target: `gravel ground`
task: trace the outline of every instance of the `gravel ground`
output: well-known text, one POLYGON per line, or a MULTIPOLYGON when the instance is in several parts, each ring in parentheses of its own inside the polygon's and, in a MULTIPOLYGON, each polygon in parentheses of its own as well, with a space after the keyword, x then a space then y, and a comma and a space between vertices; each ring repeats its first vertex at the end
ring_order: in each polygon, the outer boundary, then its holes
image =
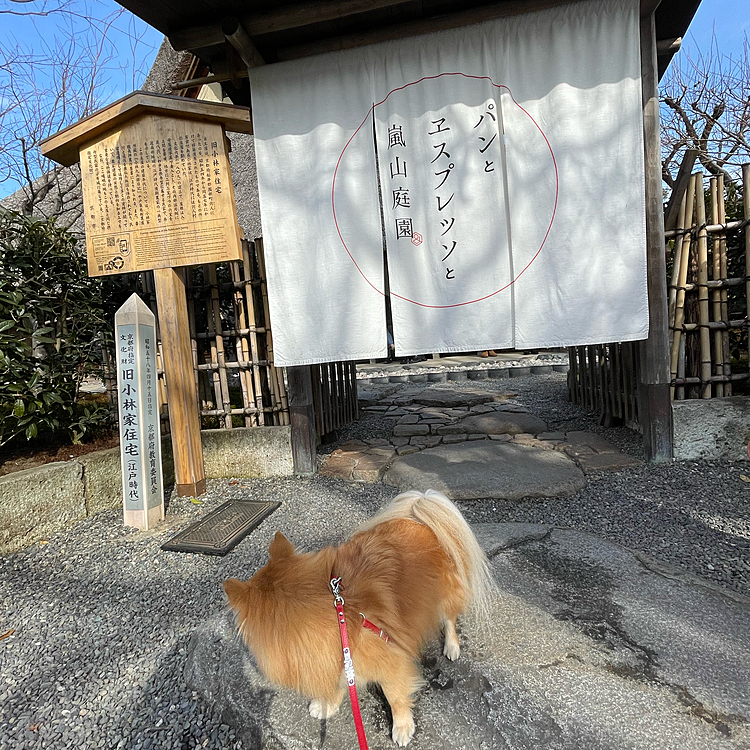
MULTIPOLYGON (((195 627, 225 607, 221 581, 230 576, 248 577, 261 565, 274 530, 281 529, 295 542, 311 550, 340 540, 357 524, 396 493, 384 485, 351 485, 317 476, 311 479, 246 480, 212 480, 202 506, 173 497, 165 527, 148 533, 123 528, 118 510, 100 514, 21 552, 0 558, 0 636, 11 629, 16 632, 0 641, 0 750, 27 748, 236 749, 243 747, 228 722, 184 681, 183 668, 195 627), (231 497, 281 500, 283 506, 225 558, 161 552, 159 546, 176 532, 231 497)), ((588 531, 670 563, 741 594, 750 595, 750 484, 741 478, 750 471, 746 463, 688 462, 664 466, 643 466, 615 473, 589 475, 589 485, 574 497, 548 500, 463 502, 462 507, 469 521, 507 521, 542 523, 588 531)), ((564 374, 500 381, 456 382, 450 386, 516 393, 515 399, 546 420, 551 430, 593 430, 635 457, 642 455, 640 436, 629 430, 599 428, 594 417, 567 403, 564 374)), ((388 436, 392 421, 367 416, 341 433, 340 440, 388 436)))
POLYGON ((349 487, 340 482, 317 477, 309 480, 212 480, 202 506, 174 499, 168 510, 169 527, 156 533, 123 528, 120 511, 105 512, 26 550, 0 558, 0 635, 13 628, 16 633, 0 641, 0 750, 28 748, 76 748, 185 750, 198 747, 210 750, 234 750, 243 747, 226 720, 184 682, 183 668, 194 628, 225 607, 221 580, 234 576, 247 578, 265 561, 267 548, 277 528, 311 549, 338 542, 396 492, 383 486, 349 487), (232 497, 281 501, 284 505, 225 558, 159 551, 160 545, 191 522, 232 497))

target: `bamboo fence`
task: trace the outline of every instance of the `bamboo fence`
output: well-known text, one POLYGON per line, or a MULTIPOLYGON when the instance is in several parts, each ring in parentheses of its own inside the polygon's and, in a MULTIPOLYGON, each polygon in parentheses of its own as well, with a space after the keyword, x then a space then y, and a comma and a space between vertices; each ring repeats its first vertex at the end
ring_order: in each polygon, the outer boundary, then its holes
MULTIPOLYGON (((290 424, 290 417, 284 370, 273 365, 273 339, 271 330, 262 240, 244 241, 242 262, 197 266, 186 270, 186 292, 196 391, 203 427, 233 428, 290 424)), ((335 362, 312 366, 312 375, 318 437, 332 432, 346 423, 358 419, 355 363, 335 362)), ((152 274, 143 272, 136 281, 139 293, 155 314, 157 321, 157 360, 162 427, 163 433, 169 432, 167 388, 163 374, 162 342, 158 330, 158 312, 152 274)), ((105 384, 112 404, 116 406, 116 385, 111 351, 104 351, 105 384)))
POLYGON ((331 434, 345 424, 358 419, 358 405, 356 375, 356 365, 352 362, 335 362, 312 365, 313 400, 315 412, 316 432, 319 437, 331 434))
MULTIPOLYGON (((743 165, 743 220, 727 221, 725 184, 722 176, 710 176, 706 193, 706 177, 700 172, 691 175, 685 182, 685 189, 669 202, 679 206, 675 228, 665 231, 667 264, 670 268, 668 305, 671 393, 672 399, 728 397, 733 394, 733 385, 750 377, 744 361, 739 372, 733 372, 732 355, 734 350, 737 370, 737 342, 750 325, 750 165, 743 165), (734 242, 744 256, 738 269, 736 259, 732 270, 727 250, 729 236, 734 242)), ((570 366, 568 381, 569 400, 600 414, 600 421, 605 424, 620 420, 636 426, 638 422, 638 397, 639 365, 637 341, 569 348, 570 366)))
POLYGON ((624 342, 575 347, 569 348, 568 396, 570 401, 592 411, 599 413, 601 423, 609 427, 616 420, 634 426, 638 425, 638 401, 637 397, 639 362, 639 350, 637 342, 624 342))
POLYGON ((709 177, 707 200, 704 174, 694 173, 681 200, 676 228, 666 232, 669 256, 671 250, 672 270, 669 289, 670 362, 672 399, 699 398, 706 399, 733 395, 733 383, 748 380, 747 367, 740 372, 733 372, 730 342, 733 333, 747 331, 750 313, 750 233, 746 224, 750 214, 750 165, 743 166, 744 220, 726 221, 725 189, 723 176, 709 177), (727 250, 727 235, 744 230, 744 275, 730 277, 727 250), (744 300, 736 296, 733 306, 729 304, 729 290, 745 291, 744 300))

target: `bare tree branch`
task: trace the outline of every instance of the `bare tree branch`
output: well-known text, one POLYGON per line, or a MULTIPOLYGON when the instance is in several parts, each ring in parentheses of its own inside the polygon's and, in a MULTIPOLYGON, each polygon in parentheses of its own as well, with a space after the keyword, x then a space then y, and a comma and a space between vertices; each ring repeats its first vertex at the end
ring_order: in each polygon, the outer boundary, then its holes
POLYGON ((697 55, 694 59, 684 53, 674 60, 661 86, 663 178, 666 184, 671 186, 680 162, 680 154, 687 148, 697 149, 700 163, 713 175, 723 175, 728 184, 738 184, 740 180, 741 164, 750 160, 747 135, 750 124, 750 55, 746 38, 741 55, 735 58, 721 54, 715 36, 707 53, 697 55))
POLYGON ((110 99, 115 88, 128 90, 138 85, 145 75, 145 58, 153 49, 142 41, 147 28, 122 8, 101 13, 102 6, 95 0, 10 0, 19 10, 0 9, 0 12, 33 17, 55 13, 59 18, 54 34, 40 35, 32 48, 23 42, 0 48, 0 187, 4 184, 22 185, 23 195, 19 208, 26 214, 57 215, 69 226, 80 216, 80 174, 78 170, 59 167, 41 156, 38 146, 44 138, 100 108, 110 99), (125 34, 131 55, 123 60, 113 40, 115 30, 120 37, 125 34))

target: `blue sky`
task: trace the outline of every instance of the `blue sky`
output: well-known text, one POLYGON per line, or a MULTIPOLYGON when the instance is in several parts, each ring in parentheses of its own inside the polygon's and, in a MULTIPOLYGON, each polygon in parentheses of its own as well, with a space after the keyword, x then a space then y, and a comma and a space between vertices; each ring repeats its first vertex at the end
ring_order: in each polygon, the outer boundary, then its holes
MULTIPOLYGON (((6 54, 19 46, 28 52, 44 55, 45 44, 51 45, 55 37, 62 39, 67 35, 65 23, 72 25, 74 33, 83 36, 90 28, 90 21, 85 16, 104 20, 122 8, 112 0, 42 0, 21 4, 6 0, 0 0, 0 47, 6 54), (7 12, 45 11, 62 5, 75 11, 78 15, 62 15, 54 12, 49 15, 12 15, 7 12)), ((126 11, 116 19, 107 32, 108 48, 114 58, 106 65, 104 94, 107 101, 112 101, 126 94, 141 84, 152 63, 162 38, 159 33, 126 11)), ((707 51, 714 31, 720 51, 725 55, 738 56, 741 52, 746 35, 750 34, 750 0, 703 0, 683 43, 683 51, 694 57, 698 51, 707 51)), ((0 184, 0 197, 16 190, 17 184, 10 180, 0 184)), ((102 29, 102 21, 94 21, 97 28, 102 29)), ((0 86, 4 74, 0 69, 0 86)))
POLYGON ((750 2, 746 0, 703 0, 693 20, 683 43, 683 49, 688 51, 691 55, 695 50, 707 50, 711 42, 712 32, 714 30, 721 54, 736 56, 741 52, 745 37, 750 34, 750 2))

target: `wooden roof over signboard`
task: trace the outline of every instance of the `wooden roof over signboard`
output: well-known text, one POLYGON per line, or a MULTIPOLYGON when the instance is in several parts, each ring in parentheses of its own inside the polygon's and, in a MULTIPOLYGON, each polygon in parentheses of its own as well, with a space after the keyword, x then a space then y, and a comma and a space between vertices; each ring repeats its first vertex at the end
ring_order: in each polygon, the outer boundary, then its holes
POLYGON ((78 162, 80 147, 136 118, 146 114, 155 114, 223 124, 226 129, 233 132, 252 133, 252 123, 249 108, 173 96, 159 95, 143 91, 136 91, 43 140, 40 145, 43 155, 65 166, 69 166, 78 162))
MULTIPOLYGON (((120 4, 166 35, 175 50, 189 50, 210 67, 216 80, 227 82, 227 92, 236 104, 250 104, 246 67, 286 60, 479 22, 483 20, 533 11, 578 0, 403 0, 323 0, 316 2, 293 0, 144 0, 120 0, 120 4)), ((701 0, 641 0, 642 11, 650 13, 656 8, 657 39, 661 42, 659 63, 660 75, 678 47, 672 41, 684 35, 699 5, 701 0)))

